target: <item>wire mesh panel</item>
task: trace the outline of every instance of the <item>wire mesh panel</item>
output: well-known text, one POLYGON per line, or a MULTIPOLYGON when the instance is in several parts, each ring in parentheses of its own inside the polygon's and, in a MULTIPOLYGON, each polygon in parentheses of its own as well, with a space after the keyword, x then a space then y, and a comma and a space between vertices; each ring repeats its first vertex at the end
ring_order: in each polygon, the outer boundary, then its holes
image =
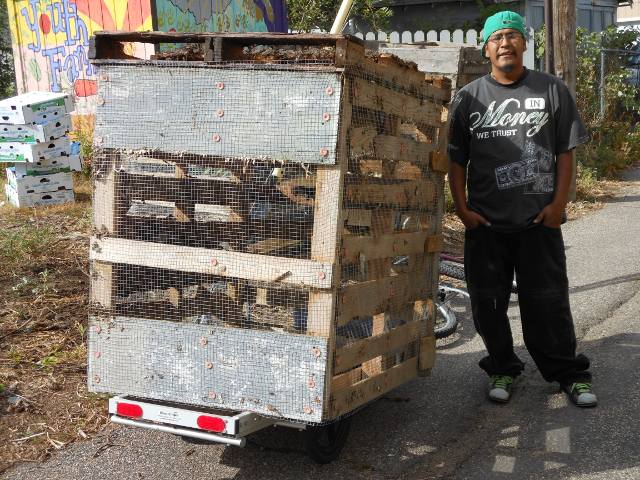
POLYGON ((158 43, 170 41, 193 42, 181 50, 159 54, 151 61, 122 60, 120 41, 133 41, 132 34, 100 34, 94 39, 93 56, 100 73, 100 95, 96 119, 94 175, 94 232, 90 248, 92 269, 89 389, 219 408, 244 409, 304 422, 325 422, 343 415, 430 368, 433 362, 432 299, 437 286, 437 253, 441 247, 440 226, 443 212, 444 118, 449 89, 392 56, 367 54, 360 43, 341 36, 184 34, 178 37, 154 32, 135 34, 135 41, 158 43))

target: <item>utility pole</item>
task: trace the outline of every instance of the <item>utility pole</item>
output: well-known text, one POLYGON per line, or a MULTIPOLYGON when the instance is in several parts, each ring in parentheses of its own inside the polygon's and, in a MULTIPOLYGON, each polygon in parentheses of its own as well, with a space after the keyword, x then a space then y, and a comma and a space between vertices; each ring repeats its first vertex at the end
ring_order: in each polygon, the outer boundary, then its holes
MULTIPOLYGON (((553 4, 551 9, 553 17, 553 29, 552 33, 553 43, 553 61, 554 71, 550 73, 562 78, 575 98, 576 92, 576 0, 552 0, 553 4)), ((569 193, 569 200, 572 201, 576 199, 576 184, 577 166, 574 152, 571 187, 569 193)))
POLYGON ((545 64, 544 68, 546 73, 553 75, 555 75, 554 56, 553 25, 553 0, 544 0, 545 33, 545 64))
POLYGON ((576 0, 553 0, 552 13, 553 11, 553 44, 555 48, 553 49, 554 71, 553 73, 563 79, 574 96, 576 92, 576 0))

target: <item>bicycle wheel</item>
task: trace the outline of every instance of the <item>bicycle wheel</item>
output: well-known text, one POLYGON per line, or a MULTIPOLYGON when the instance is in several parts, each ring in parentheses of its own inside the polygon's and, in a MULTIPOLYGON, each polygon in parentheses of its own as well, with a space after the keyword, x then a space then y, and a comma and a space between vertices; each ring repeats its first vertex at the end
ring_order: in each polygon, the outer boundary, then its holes
POLYGON ((445 338, 453 334, 457 330, 458 322, 454 311, 447 305, 442 303, 436 302, 434 329, 434 334, 437 339, 445 338))
POLYGON ((440 261, 439 273, 448 277, 455 279, 464 281, 466 280, 465 276, 464 265, 453 262, 447 261, 440 261))

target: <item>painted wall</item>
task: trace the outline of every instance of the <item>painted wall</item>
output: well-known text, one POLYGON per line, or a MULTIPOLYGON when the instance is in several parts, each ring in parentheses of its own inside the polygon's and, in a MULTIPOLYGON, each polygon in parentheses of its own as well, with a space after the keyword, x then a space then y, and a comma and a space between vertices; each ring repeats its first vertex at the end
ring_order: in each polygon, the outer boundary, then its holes
MULTIPOLYGON (((76 96, 76 113, 91 113, 95 105, 96 93, 95 70, 88 60, 89 39, 93 32, 101 30, 152 30, 152 21, 150 0, 7 0, 18 89, 20 93, 37 90, 41 91, 70 92, 76 96)), ((154 52, 144 52, 143 46, 132 44, 127 46, 135 55, 148 56, 154 52)))
MULTIPOLYGON (((287 31, 287 18, 284 0, 154 0, 67 0, 0 0, 7 1, 18 89, 19 93, 30 91, 72 92, 76 98, 76 112, 83 114, 92 113, 95 107, 96 93, 95 70, 88 60, 89 38, 94 32, 102 30, 117 30, 140 31, 157 29, 163 31, 241 31, 270 32, 287 31)), ((127 46, 129 53, 142 58, 147 58, 154 53, 149 46, 132 43, 127 46)))
POLYGON ((157 26, 159 31, 185 31, 196 32, 201 31, 234 32, 287 32, 287 18, 284 0, 156 0, 157 26))

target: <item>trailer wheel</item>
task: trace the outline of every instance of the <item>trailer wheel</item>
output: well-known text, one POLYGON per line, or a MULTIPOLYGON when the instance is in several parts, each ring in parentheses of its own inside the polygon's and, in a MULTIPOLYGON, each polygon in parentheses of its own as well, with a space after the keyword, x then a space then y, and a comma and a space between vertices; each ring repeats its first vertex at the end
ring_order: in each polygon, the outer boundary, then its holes
POLYGON ((316 462, 320 464, 327 464, 338 458, 346 442, 350 428, 351 422, 351 416, 328 424, 319 426, 309 426, 305 431, 305 447, 308 455, 316 462))

